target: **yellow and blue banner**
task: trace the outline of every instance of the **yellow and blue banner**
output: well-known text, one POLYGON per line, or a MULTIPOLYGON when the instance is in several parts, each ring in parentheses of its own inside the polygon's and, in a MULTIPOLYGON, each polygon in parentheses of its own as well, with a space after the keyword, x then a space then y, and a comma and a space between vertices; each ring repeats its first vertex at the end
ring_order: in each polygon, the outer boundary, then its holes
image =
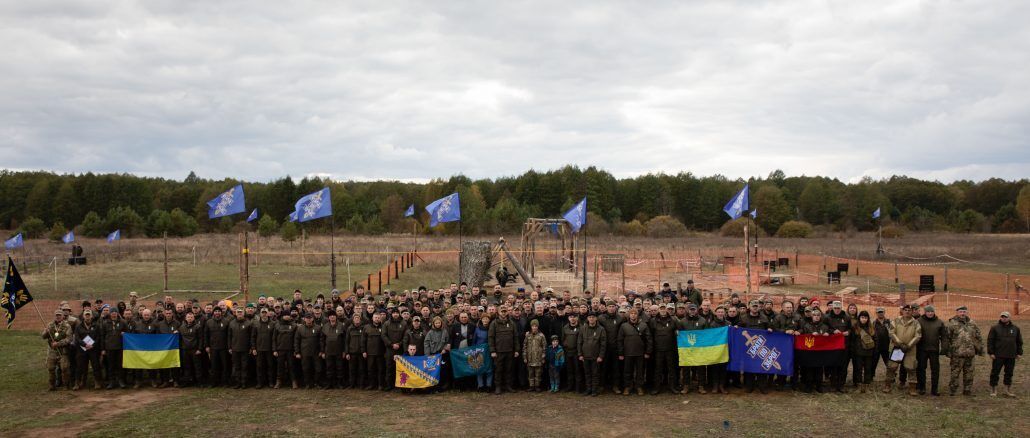
POLYGON ((700 366, 724 363, 729 360, 729 349, 727 339, 728 327, 720 327, 701 330, 685 330, 677 331, 678 361, 680 366, 700 366))
POLYGON ((730 328, 729 336, 730 352, 730 361, 728 367, 729 371, 763 374, 792 375, 794 358, 794 336, 779 332, 770 332, 762 329, 730 328))
POLYGON ((123 333, 123 368, 130 369, 153 369, 176 368, 180 367, 179 348, 179 334, 141 334, 123 333))
POLYGON ((438 384, 440 380, 441 354, 423 356, 407 356, 395 355, 394 358, 396 365, 395 386, 399 388, 426 388, 434 386, 438 384))

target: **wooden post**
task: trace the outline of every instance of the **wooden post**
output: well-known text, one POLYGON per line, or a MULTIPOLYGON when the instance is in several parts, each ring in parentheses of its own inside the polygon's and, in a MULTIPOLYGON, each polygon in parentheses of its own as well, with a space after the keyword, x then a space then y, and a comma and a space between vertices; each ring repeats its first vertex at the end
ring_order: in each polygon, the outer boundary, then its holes
POLYGON ((370 272, 367 276, 367 285, 366 289, 370 294, 372 290, 371 285, 371 280, 372 276, 370 272))
POLYGON ((245 303, 249 302, 249 253, 250 255, 249 246, 249 233, 244 230, 243 237, 243 251, 242 249, 243 265, 242 290, 244 297, 244 301, 245 303))
POLYGON ((391 276, 391 265, 388 260, 386 266, 387 269, 386 278, 386 284, 388 285, 390 284, 391 276))
POLYGON ((948 265, 944 265, 944 291, 948 293, 949 288, 948 283, 948 265))
POLYGON ((302 226, 302 265, 306 267, 306 231, 302 226))
POLYGON ((166 230, 163 234, 163 290, 169 290, 169 278, 168 255, 167 233, 166 230))
POLYGON ((399 274, 398 267, 400 266, 399 259, 399 258, 394 260, 394 277, 395 279, 399 279, 399 274))
POLYGON ((383 278, 381 269, 378 272, 378 286, 377 288, 378 294, 382 294, 382 287, 383 283, 382 278, 383 278))
POLYGON ((598 277, 599 271, 598 256, 595 256, 594 271, 594 275, 593 288, 596 294, 598 291, 598 277))
POLYGON ((896 261, 894 264, 895 276, 894 280, 896 284, 899 283, 899 269, 898 264, 896 261))

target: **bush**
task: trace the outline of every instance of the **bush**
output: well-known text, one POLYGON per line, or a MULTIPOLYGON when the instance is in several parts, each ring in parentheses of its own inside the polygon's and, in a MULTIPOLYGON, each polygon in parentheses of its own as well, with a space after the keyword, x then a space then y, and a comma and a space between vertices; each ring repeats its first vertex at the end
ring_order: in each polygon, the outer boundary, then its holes
POLYGON ((786 221, 779 229, 776 234, 777 237, 790 238, 806 238, 812 235, 814 230, 811 224, 801 221, 786 221))
POLYGON ((146 226, 146 233, 148 237, 161 237, 166 232, 170 231, 172 223, 169 213, 163 210, 154 209, 148 216, 146 226))
POLYGON ((667 237, 681 237, 687 235, 687 230, 684 224, 678 220, 668 215, 663 215, 654 217, 645 224, 647 236, 656 238, 667 237))
POLYGON ((890 239, 903 237, 906 233, 907 230, 903 227, 895 225, 890 225, 882 228, 881 233, 882 238, 890 238, 890 239))
POLYGON ((275 234, 278 229, 277 221, 270 216, 265 213, 258 222, 258 234, 262 237, 269 237, 275 234))
POLYGON ((646 230, 645 226, 638 220, 634 219, 633 221, 626 223, 621 223, 616 226, 616 234, 623 236, 641 236, 645 234, 646 230))
MULTIPOLYGON (((113 208, 108 211, 105 226, 107 232, 112 232, 115 230, 121 230, 122 237, 130 237, 144 231, 144 219, 130 207, 122 206, 113 208)), ((100 235, 104 235, 103 231, 100 235)))
POLYGON ((41 237, 47 230, 44 222, 38 218, 30 216, 24 220, 17 231, 23 234, 23 238, 34 238, 41 237))
POLYGON ((296 240, 299 235, 298 229, 294 222, 286 221, 280 229, 280 233, 283 240, 287 242, 292 242, 296 240))
POLYGON ((728 221, 721 226, 720 231, 720 235, 726 237, 743 237, 745 231, 743 231, 745 223, 749 224, 749 232, 752 236, 758 228, 754 220, 747 216, 737 219, 728 221))
POLYGON ((199 229, 199 225, 195 218, 187 214, 179 208, 174 208, 170 214, 170 224, 169 233, 175 236, 182 237, 188 237, 194 235, 199 229))
POLYGON ((87 237, 92 237, 96 238, 103 237, 105 234, 104 226, 103 222, 99 216, 95 211, 88 212, 79 226, 81 234, 87 237))
POLYGON ((62 238, 66 235, 68 231, 62 222, 59 221, 54 223, 50 230, 48 237, 50 241, 57 242, 62 242, 62 238))
POLYGON ((588 211, 586 224, 584 226, 581 231, 588 236, 599 236, 608 234, 611 228, 608 222, 601 216, 595 213, 588 211))

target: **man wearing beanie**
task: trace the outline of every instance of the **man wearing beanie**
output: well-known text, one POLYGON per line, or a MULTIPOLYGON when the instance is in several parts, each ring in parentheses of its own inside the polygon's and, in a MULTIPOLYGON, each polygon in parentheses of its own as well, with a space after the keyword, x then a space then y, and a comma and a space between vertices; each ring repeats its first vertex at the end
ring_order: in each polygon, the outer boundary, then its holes
POLYGON ((948 339, 944 322, 936 316, 935 307, 927 304, 924 308, 924 314, 918 319, 922 332, 922 337, 917 347, 917 365, 916 369, 917 383, 917 388, 920 395, 926 395, 926 369, 929 364, 931 374, 931 395, 939 396, 938 390, 940 366, 939 356, 948 352, 948 339))

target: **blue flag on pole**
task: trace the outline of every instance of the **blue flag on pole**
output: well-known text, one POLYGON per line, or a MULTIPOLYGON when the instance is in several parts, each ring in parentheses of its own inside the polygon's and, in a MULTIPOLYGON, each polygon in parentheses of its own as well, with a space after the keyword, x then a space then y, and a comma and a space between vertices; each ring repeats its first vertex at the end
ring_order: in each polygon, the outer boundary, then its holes
POLYGON ((440 223, 456 221, 460 221, 461 217, 460 208, 460 200, 459 195, 456 191, 455 193, 439 199, 433 202, 425 207, 426 211, 430 214, 430 227, 434 227, 440 223))
POLYGON ((493 367, 492 360, 490 356, 488 344, 483 343, 462 348, 455 349, 450 352, 450 356, 453 373, 455 378, 485 374, 491 372, 493 367))
POLYGON ((248 223, 258 219, 258 210, 259 209, 255 208, 253 210, 247 218, 246 220, 248 223))
POLYGON ((291 222, 297 222, 297 220, 298 216, 297 211, 294 211, 289 214, 287 219, 291 222))
POLYGON ((571 225, 573 233, 577 233, 586 222, 587 205, 587 199, 585 196, 583 199, 564 214, 563 217, 571 225))
POLYGON ((748 186, 750 185, 746 184, 724 207, 724 211, 734 220, 739 218, 749 209, 748 186))
POLYGON ((757 217, 757 208, 750 212, 750 216, 754 219, 758 218, 757 217))
POLYGON ((73 231, 69 231, 67 234, 62 237, 62 242, 66 244, 71 243, 75 241, 75 236, 73 231))
POLYGON ((18 234, 12 237, 5 241, 5 249, 9 249, 8 250, 23 247, 23 238, 22 233, 18 233, 18 234))
POLYGON ((107 237, 107 242, 110 243, 115 241, 120 240, 120 230, 115 230, 114 232, 110 233, 107 237))
POLYGON ((881 210, 882 209, 878 208, 872 213, 872 218, 875 219, 876 219, 880 218, 881 212, 881 210))
POLYGON ((404 217, 409 217, 414 216, 415 212, 414 211, 414 204, 411 204, 407 209, 404 214, 404 217))
POLYGON ((207 202, 209 209, 209 219, 212 219, 230 215, 240 213, 245 211, 245 202, 243 188, 242 184, 239 184, 207 202))
POLYGON ((329 187, 324 188, 300 198, 296 203, 295 208, 296 221, 303 223, 312 220, 330 216, 332 215, 331 197, 329 187))
POLYGON ((793 374, 794 350, 794 336, 780 332, 770 332, 766 330, 739 328, 731 327, 729 333, 729 347, 730 351, 728 369, 735 372, 784 375, 788 376, 793 374))

